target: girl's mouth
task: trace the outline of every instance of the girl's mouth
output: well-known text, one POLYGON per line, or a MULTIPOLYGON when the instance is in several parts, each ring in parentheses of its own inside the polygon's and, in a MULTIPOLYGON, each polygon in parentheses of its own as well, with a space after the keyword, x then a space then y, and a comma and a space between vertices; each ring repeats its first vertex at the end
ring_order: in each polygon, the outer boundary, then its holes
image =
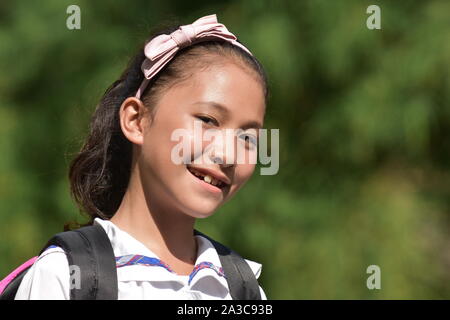
POLYGON ((198 171, 191 167, 187 167, 187 169, 204 187, 208 190, 212 192, 219 193, 228 185, 224 183, 224 182, 215 178, 210 175, 202 173, 198 171))

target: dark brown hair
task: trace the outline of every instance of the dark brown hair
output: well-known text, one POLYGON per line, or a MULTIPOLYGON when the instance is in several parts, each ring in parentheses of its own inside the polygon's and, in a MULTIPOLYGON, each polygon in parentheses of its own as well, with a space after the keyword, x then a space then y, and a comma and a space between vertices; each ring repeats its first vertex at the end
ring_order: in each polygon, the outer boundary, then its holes
MULTIPOLYGON (((110 219, 118 209, 127 188, 130 176, 132 156, 132 143, 126 139, 121 130, 119 119, 119 110, 122 103, 127 97, 134 96, 144 78, 141 69, 141 65, 145 58, 142 46, 137 55, 133 57, 119 79, 114 82, 106 91, 97 106, 90 123, 90 132, 81 150, 75 157, 71 163, 69 171, 70 187, 71 194, 82 213, 87 214, 90 219, 87 225, 92 224, 94 218, 110 219)), ((197 43, 179 50, 175 57, 150 81, 140 100, 152 111, 161 94, 175 84, 187 79, 195 72, 210 66, 230 62, 240 65, 260 82, 267 101, 269 93, 266 74, 262 66, 255 57, 250 55, 240 48, 224 41, 207 41, 197 43)), ((160 34, 169 34, 179 28, 174 26, 155 33, 147 41, 160 34)), ((74 225, 66 224, 65 229, 71 229, 74 225)))

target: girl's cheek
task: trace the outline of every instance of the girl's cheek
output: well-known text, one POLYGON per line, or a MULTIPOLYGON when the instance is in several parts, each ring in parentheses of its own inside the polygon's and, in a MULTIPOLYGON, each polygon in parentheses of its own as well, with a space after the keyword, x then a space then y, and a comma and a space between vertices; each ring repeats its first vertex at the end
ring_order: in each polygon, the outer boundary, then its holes
POLYGON ((203 136, 201 131, 197 130, 194 130, 190 132, 189 141, 191 148, 190 155, 192 162, 197 161, 201 162, 199 163, 204 165, 203 160, 204 162, 203 156, 203 152, 207 146, 208 144, 207 142, 203 141, 203 136))
POLYGON ((250 179, 254 172, 256 165, 254 164, 247 164, 246 167, 246 181, 250 179))
MULTIPOLYGON (((194 151, 196 144, 200 140, 200 150, 201 148, 201 139, 194 129, 193 125, 186 119, 182 119, 184 120, 172 125, 170 128, 165 128, 166 132, 164 136, 167 134, 167 138, 170 140, 168 153, 169 153, 172 163, 177 165, 184 164, 188 164, 192 162, 196 155, 194 151)), ((159 142, 163 144, 164 139, 159 142)), ((156 147, 158 147, 158 143, 156 143, 156 147)))
POLYGON ((238 189, 244 185, 250 178, 254 172, 255 166, 254 164, 237 164, 235 172, 234 183, 233 183, 236 187, 238 189))

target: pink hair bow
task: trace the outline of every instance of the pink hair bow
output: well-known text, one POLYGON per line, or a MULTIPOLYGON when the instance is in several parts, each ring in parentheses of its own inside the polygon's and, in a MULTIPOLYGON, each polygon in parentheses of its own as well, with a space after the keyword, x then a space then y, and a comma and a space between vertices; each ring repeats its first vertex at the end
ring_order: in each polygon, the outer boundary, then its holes
POLYGON ((142 64, 141 68, 145 78, 137 92, 135 97, 140 98, 148 84, 150 79, 154 76, 174 57, 178 50, 194 43, 209 40, 221 39, 226 41, 241 48, 252 55, 250 51, 243 45, 236 41, 237 37, 230 32, 224 25, 217 22, 216 14, 202 17, 191 24, 180 26, 179 29, 173 32, 169 35, 165 34, 157 36, 145 45, 144 51, 146 58, 142 64))

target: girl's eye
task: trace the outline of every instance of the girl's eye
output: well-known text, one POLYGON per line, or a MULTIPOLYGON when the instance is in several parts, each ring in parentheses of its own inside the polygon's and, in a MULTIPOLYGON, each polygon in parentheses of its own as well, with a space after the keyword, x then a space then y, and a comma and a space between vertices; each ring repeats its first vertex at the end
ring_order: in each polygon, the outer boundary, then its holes
POLYGON ((245 135, 241 135, 241 138, 245 141, 246 145, 246 147, 250 147, 252 148, 256 146, 257 144, 257 138, 252 135, 248 134, 243 134, 245 135))
POLYGON ((205 116, 197 116, 197 118, 201 120, 205 123, 207 124, 211 124, 218 125, 218 123, 215 119, 205 116))

